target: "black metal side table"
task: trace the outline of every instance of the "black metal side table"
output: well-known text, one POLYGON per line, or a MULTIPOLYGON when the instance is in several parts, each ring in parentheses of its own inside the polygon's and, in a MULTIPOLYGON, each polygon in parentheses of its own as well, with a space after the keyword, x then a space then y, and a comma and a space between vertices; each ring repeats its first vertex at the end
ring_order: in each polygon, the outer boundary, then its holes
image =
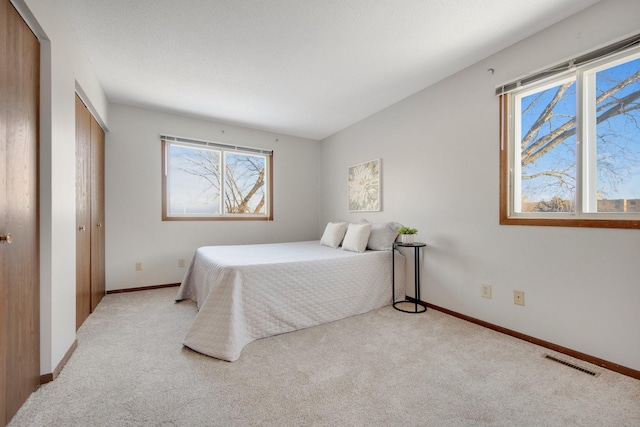
POLYGON ((393 246, 392 255, 392 304, 395 309, 407 313, 421 313, 426 311, 427 307, 420 301, 420 271, 419 267, 420 255, 419 250, 427 245, 425 243, 415 242, 411 244, 407 243, 396 242, 393 246), (415 289, 415 300, 413 301, 409 300, 395 301, 395 258, 394 254, 397 247, 401 247, 414 248, 414 267, 415 275, 414 273, 415 283, 414 282, 415 289), (414 304, 414 310, 405 310, 396 306, 396 305, 402 303, 409 303, 414 304))

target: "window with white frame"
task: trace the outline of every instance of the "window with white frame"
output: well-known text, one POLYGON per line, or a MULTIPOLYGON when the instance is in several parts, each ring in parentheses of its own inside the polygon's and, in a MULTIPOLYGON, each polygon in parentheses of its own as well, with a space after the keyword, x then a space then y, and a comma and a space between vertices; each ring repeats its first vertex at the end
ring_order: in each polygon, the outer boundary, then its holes
POLYGON ((557 70, 548 71, 529 84, 515 84, 508 90, 498 89, 501 105, 501 223, 505 224, 640 228, 640 48, 636 47, 586 60, 571 62, 557 70))
POLYGON ((162 136, 163 162, 163 220, 212 220, 225 219, 272 220, 272 151, 166 136, 162 136))

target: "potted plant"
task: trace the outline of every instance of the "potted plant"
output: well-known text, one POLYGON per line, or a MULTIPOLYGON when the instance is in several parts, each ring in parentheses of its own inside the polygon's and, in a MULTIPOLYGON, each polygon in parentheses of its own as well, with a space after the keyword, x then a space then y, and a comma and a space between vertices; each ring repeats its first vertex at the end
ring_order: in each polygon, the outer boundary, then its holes
POLYGON ((398 231, 399 236, 400 234, 400 239, 401 243, 408 244, 413 244, 414 242, 414 235, 419 231, 415 228, 408 227, 402 226, 398 231))

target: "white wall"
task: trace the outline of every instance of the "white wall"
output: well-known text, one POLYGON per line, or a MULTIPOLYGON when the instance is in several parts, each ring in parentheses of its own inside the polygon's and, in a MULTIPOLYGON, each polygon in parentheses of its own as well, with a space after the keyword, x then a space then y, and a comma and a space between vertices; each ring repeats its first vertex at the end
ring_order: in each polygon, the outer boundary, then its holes
POLYGON ((63 12, 62 5, 56 1, 44 0, 13 0, 14 5, 41 41, 40 194, 40 209, 41 279, 40 296, 41 374, 51 373, 75 341, 75 263, 75 91, 79 89, 98 120, 104 125, 107 121, 107 100, 63 12))
POLYGON ((640 31, 640 2, 634 0, 602 2, 417 94, 322 141, 322 205, 321 225, 334 218, 354 220, 364 217, 372 221, 394 220, 419 229, 418 240, 427 243, 422 271, 421 296, 423 300, 448 309, 640 371, 640 335, 636 330, 640 322, 640 262, 640 230, 499 226, 499 149, 498 102, 493 90, 499 84, 640 31), (348 213, 345 176, 348 165, 382 157, 383 212, 361 215, 348 213), (480 298, 480 283, 493 284, 493 299, 480 298), (525 291, 525 308, 513 304, 513 289, 525 291))
POLYGON ((188 265, 197 247, 208 245, 246 244, 319 239, 319 169, 320 145, 317 141, 275 134, 149 110, 111 104, 109 118, 110 131, 106 136, 106 269, 108 290, 181 282, 186 268, 178 268, 178 259, 185 259, 188 265), (162 198, 161 183, 161 134, 262 148, 273 149, 274 221, 161 221, 162 198), (134 271, 137 261, 144 263, 142 271, 134 271))

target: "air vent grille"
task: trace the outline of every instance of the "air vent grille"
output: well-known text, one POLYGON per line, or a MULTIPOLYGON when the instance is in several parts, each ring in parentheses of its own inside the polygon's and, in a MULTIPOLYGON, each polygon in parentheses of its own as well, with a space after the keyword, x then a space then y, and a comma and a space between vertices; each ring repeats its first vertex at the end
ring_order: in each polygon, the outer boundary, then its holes
POLYGON ((592 376, 596 377, 600 376, 600 373, 588 369, 574 364, 564 360, 555 357, 548 354, 544 354, 543 357, 545 358, 572 368, 592 376))

